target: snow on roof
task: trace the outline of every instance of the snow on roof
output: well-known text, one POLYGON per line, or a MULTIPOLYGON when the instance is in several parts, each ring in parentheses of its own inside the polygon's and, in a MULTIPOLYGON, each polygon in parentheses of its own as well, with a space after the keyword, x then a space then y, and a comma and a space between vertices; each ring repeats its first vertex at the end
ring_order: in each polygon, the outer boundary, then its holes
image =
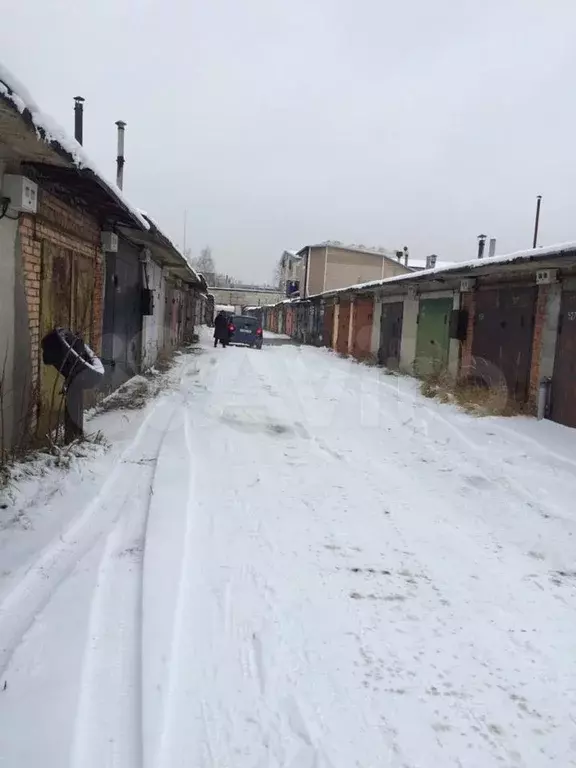
POLYGON ((353 244, 349 245, 344 244, 338 241, 332 241, 328 240, 323 242, 307 245, 300 248, 297 254, 300 254, 308 248, 322 248, 329 247, 334 249, 351 251, 359 253, 381 256, 383 258, 391 259, 398 263, 396 254, 403 251, 400 249, 395 250, 382 247, 376 248, 353 244))
POLYGON ((201 282, 203 276, 195 270, 192 264, 183 252, 181 252, 177 246, 173 242, 166 234, 158 224, 156 220, 151 217, 147 212, 142 209, 138 209, 139 214, 146 220, 149 229, 151 228, 155 229, 168 244, 182 259, 192 272, 197 281, 201 282))
MULTIPOLYGON (((410 256, 408 263, 408 268, 412 268, 420 270, 425 269, 427 265, 426 260, 412 259, 410 256)), ((457 262, 440 260, 437 260, 435 266, 437 268, 443 268, 451 266, 457 264, 457 262)))
POLYGON ((77 141, 69 136, 53 118, 43 112, 38 106, 25 86, 0 62, 0 96, 11 102, 21 114, 28 112, 35 127, 39 139, 47 144, 54 143, 60 147, 70 158, 76 168, 90 170, 121 206, 131 214, 145 230, 149 229, 149 224, 136 208, 132 205, 117 186, 107 181, 77 141))
POLYGON ((356 291, 409 280, 421 279, 427 277, 432 277, 462 270, 475 270, 496 265, 502 265, 525 261, 527 262, 546 257, 560 256, 571 252, 576 254, 576 241, 570 241, 564 243, 518 251, 512 253, 494 257, 460 262, 455 262, 449 267, 438 267, 411 272, 401 275, 353 285, 343 288, 331 290, 318 295, 334 295, 352 290, 356 291))

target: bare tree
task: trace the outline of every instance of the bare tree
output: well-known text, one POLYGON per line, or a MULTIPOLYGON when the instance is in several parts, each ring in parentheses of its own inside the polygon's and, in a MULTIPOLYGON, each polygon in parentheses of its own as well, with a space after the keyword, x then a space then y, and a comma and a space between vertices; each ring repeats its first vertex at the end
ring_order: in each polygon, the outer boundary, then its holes
POLYGON ((214 260, 212 254, 212 248, 208 245, 202 249, 200 255, 198 259, 198 266, 201 271, 210 273, 215 273, 215 265, 214 260))
POLYGON ((204 276, 209 286, 210 285, 214 285, 214 281, 216 276, 216 270, 211 248, 208 244, 201 251, 200 256, 193 260, 194 268, 204 276))
POLYGON ((283 285, 284 265, 284 257, 281 257, 276 264, 274 269, 273 278, 273 283, 274 287, 279 289, 283 291, 285 286, 283 285))

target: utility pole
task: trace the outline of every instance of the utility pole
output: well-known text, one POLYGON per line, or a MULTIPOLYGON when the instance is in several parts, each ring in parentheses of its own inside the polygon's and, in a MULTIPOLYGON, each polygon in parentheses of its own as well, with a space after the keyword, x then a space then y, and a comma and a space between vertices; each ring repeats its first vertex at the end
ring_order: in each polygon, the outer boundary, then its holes
POLYGON ((537 248, 538 234, 539 229, 540 211, 541 205, 542 195, 538 195, 537 199, 534 230, 533 243, 533 248, 537 248))
POLYGON ((187 235, 187 210, 184 211, 183 232, 183 254, 186 255, 187 235))

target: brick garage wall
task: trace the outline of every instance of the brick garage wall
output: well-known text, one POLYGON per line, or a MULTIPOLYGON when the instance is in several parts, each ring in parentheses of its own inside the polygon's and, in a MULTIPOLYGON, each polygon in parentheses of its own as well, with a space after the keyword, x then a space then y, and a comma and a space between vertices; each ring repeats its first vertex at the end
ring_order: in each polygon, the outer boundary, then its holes
POLYGON ((40 325, 41 261, 41 243, 36 234, 36 226, 35 217, 27 215, 22 215, 19 222, 19 228, 24 288, 28 313, 28 323, 30 346, 31 376, 31 386, 33 391, 37 390, 38 385, 40 350, 40 341, 39 337, 40 325))
MULTIPOLYGON (((34 215, 25 214, 20 217, 19 226, 24 289, 28 313, 28 325, 30 337, 31 388, 35 402, 39 404, 41 353, 40 338, 42 283, 42 242, 48 242, 90 259, 94 268, 91 286, 92 300, 91 344, 98 354, 101 349, 103 303, 103 261, 100 249, 100 227, 95 217, 66 203, 40 187, 38 213, 34 215)), ((35 427, 39 415, 35 406, 31 415, 31 427, 35 427)))
POLYGON ((550 286, 546 285, 539 285, 535 308, 534 326, 532 346, 532 353, 530 373, 529 392, 529 407, 532 412, 536 412, 540 379, 540 369, 543 335, 546 322, 547 304, 550 286))
POLYGON ((39 208, 36 223, 37 236, 39 240, 46 240, 86 257, 94 262, 94 279, 92 301, 92 323, 90 340, 96 352, 101 352, 102 319, 103 311, 103 260, 100 248, 100 228, 97 218, 64 202, 48 192, 41 190, 39 197, 39 208))

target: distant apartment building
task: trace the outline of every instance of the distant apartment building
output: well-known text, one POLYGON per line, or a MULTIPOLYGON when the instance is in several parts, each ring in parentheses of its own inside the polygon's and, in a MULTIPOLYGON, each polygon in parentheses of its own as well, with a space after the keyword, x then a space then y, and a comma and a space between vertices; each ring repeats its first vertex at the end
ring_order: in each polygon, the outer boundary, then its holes
POLYGON ((300 296, 301 282, 301 269, 302 257, 296 251, 290 250, 284 250, 280 264, 280 287, 286 297, 296 297, 300 296))
POLYGON ((406 266, 407 250, 397 251, 382 248, 373 249, 362 246, 350 246, 332 242, 307 245, 297 251, 284 251, 282 262, 283 284, 286 288, 286 295, 306 297, 364 282, 400 275, 413 271, 406 266))

